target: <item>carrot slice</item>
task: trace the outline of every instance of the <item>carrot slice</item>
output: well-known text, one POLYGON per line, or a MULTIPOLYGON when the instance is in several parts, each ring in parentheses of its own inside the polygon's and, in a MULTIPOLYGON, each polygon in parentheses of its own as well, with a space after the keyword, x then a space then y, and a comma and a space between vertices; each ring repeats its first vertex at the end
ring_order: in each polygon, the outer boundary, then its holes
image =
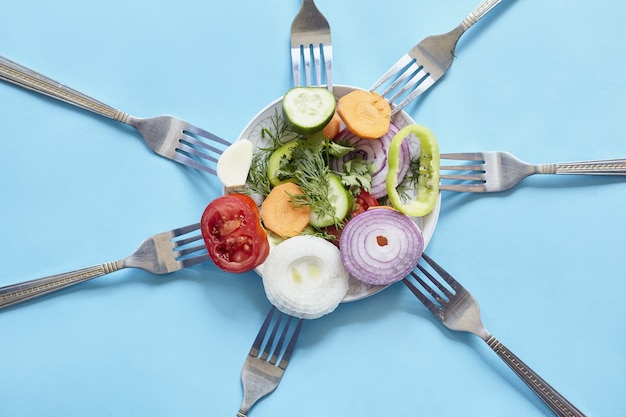
POLYGON ((349 130, 354 134, 362 138, 369 139, 376 139, 386 134, 389 128, 391 115, 391 109, 389 103, 381 96, 374 92, 359 90, 355 90, 340 98, 337 103, 337 112, 349 130))
POLYGON ((322 131, 324 138, 330 139, 334 139, 339 133, 341 129, 341 119, 337 113, 335 113, 328 124, 324 128, 322 131))
POLYGON ((293 202, 293 196, 298 195, 304 195, 299 186, 295 183, 287 182, 274 187, 262 204, 261 216, 265 227, 282 237, 292 237, 301 233, 309 223, 310 219, 310 210, 309 206, 299 205, 293 202))

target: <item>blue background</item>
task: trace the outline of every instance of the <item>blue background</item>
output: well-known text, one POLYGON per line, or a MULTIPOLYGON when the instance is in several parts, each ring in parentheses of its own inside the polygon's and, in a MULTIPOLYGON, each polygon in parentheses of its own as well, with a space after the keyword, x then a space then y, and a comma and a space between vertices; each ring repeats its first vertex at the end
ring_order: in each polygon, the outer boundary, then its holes
MULTIPOLYGON (((137 270, 126 270, 0 312, 0 415, 8 417, 234 416, 242 398, 240 369, 269 305, 256 274, 228 275, 207 264, 163 277, 137 270)), ((624 270, 626 183, 618 178, 534 177, 508 192, 488 195, 443 194, 440 222, 427 252, 468 288, 480 302, 486 328, 588 416, 621 416, 626 408, 625 279, 624 270)), ((301 4, 296 0, 205 2, 194 0, 57 1, 4 0, 0 14, 0 54, 138 117, 173 114, 232 141, 260 109, 291 87, 288 29, 301 4)), ((533 163, 626 157, 626 86, 623 75, 626 53, 622 31, 626 3, 616 0, 591 3, 583 1, 506 0, 462 37, 450 72, 407 110, 416 120, 434 130, 443 152, 505 150, 533 163)), ((5 83, 0 83, 0 231, 0 286, 126 257, 148 235, 198 221, 206 204, 221 192, 217 180, 154 155, 133 129, 5 83)), ((279 388, 252 409, 250 416, 547 416, 552 414, 479 338, 446 330, 399 284, 362 301, 341 305, 335 313, 305 324, 295 354, 279 388)), ((476 5, 474 0, 419 1, 317 1, 332 26, 335 82, 367 88, 421 38, 453 29, 476 5)))

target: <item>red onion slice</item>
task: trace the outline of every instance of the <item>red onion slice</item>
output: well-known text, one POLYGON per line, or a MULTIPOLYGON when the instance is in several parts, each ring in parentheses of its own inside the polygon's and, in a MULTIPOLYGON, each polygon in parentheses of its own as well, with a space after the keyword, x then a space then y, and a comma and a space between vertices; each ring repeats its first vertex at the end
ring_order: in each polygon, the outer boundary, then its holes
MULTIPOLYGON (((342 165, 346 162, 360 155, 365 160, 369 162, 373 162, 375 168, 372 174, 372 187, 371 194, 377 199, 387 195, 386 185, 387 165, 387 151, 393 138, 399 130, 397 126, 391 123, 389 130, 385 135, 378 139, 363 139, 353 134, 346 128, 337 135, 336 140, 348 142, 355 149, 342 158, 333 161, 332 169, 338 172, 342 172, 342 165)), ((400 183, 408 170, 410 162, 410 150, 408 142, 402 143, 401 152, 400 168, 398 171, 398 183, 400 183)))
POLYGON ((359 214, 347 223, 340 237, 340 253, 342 262, 347 271, 358 280, 374 285, 387 285, 399 281, 408 275, 416 266, 424 249, 424 242, 422 233, 419 228, 410 217, 391 209, 381 208, 375 208, 359 214))

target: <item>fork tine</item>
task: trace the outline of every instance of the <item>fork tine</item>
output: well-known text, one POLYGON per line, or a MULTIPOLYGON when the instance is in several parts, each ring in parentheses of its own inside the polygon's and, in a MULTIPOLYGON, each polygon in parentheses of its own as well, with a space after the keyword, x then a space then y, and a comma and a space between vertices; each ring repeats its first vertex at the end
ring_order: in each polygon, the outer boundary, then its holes
POLYGON ((329 90, 332 90, 332 46, 324 44, 317 45, 313 44, 302 45, 298 48, 294 46, 291 50, 292 68, 294 86, 301 85, 300 63, 304 63, 304 81, 306 86, 310 86, 314 85, 314 80, 316 86, 323 86, 325 76, 326 84, 329 90))
POLYGON ((418 264, 417 267, 421 273, 425 275, 432 285, 429 284, 416 274, 415 275, 416 278, 429 294, 441 305, 445 304, 453 294, 450 290, 441 284, 437 278, 422 266, 418 264))
POLYGON ((417 97, 429 89, 434 84, 436 80, 429 75, 424 77, 416 88, 399 103, 395 106, 391 113, 392 116, 399 112, 417 97))
POLYGON ((483 182, 483 184, 443 184, 438 187, 442 191, 461 192, 465 192, 482 193, 486 192, 486 186, 483 182))
POLYGON ((471 164, 445 165, 440 166, 440 171, 457 171, 459 172, 468 171, 471 173, 445 174, 440 175, 441 180, 473 181, 479 183, 457 184, 441 184, 440 189, 445 191, 466 192, 486 192, 486 183, 484 157, 482 153, 475 152, 473 153, 448 153, 440 155, 440 159, 467 161, 474 161, 479 163, 471 164))
POLYGON ((301 47, 292 47, 291 50, 292 73, 293 75, 293 85, 297 87, 300 83, 300 77, 301 79, 300 71, 301 47))
POLYGON ((410 90, 424 81, 428 76, 427 72, 425 71, 423 67, 418 67, 415 63, 414 67, 419 68, 414 71, 410 75, 409 79, 404 83, 403 87, 396 92, 389 100, 390 102, 394 102, 401 96, 410 90))
POLYGON ((446 270, 434 261, 434 260, 424 253, 423 252, 422 257, 441 277, 455 292, 463 288, 446 270))
POLYGON ((294 349, 304 320, 300 319, 293 330, 292 322, 294 317, 278 312, 278 316, 274 319, 274 315, 278 309, 273 306, 268 313, 264 322, 250 351, 250 355, 257 357, 284 370, 287 366, 294 349), (269 336, 267 334, 271 327, 272 326, 269 336), (282 350, 287 342, 286 349, 282 350), (282 324, 285 317, 284 325, 282 324))
MULTIPOLYGON (((412 61, 400 70, 395 74, 396 78, 380 93, 381 96, 385 96, 395 89, 407 79, 411 79, 409 78, 421 68, 412 61)), ((390 102, 393 100, 389 100, 390 102)))
POLYGON ((178 258, 184 258, 201 251, 205 251, 207 247, 203 244, 196 246, 178 250, 178 258))
POLYGON ((398 89, 391 97, 387 98, 388 103, 393 103, 404 94, 408 94, 398 103, 395 103, 391 113, 392 116, 399 112, 408 104, 433 85, 435 81, 429 74, 424 67, 418 64, 415 59, 408 54, 404 54, 369 90, 374 91, 388 82, 393 79, 393 80, 380 95, 384 97, 395 90, 398 89))
POLYGON ((445 174, 440 176, 441 179, 446 179, 464 181, 485 181, 484 175, 482 174, 445 174))
POLYGON ((303 48, 303 56, 305 71, 305 78, 306 86, 311 86, 311 45, 304 45, 303 48))
POLYGON ((326 44, 322 45, 322 50, 325 68, 325 73, 327 88, 332 91, 333 86, 332 81, 332 60, 333 62, 332 53, 332 45, 326 44))
MULTIPOLYGON (((406 277, 402 281, 409 289, 433 314, 437 314, 439 307, 435 304, 427 297, 406 277)), ((421 286, 424 286, 423 282, 415 272, 411 272, 410 275, 419 282, 421 286)))
POLYGON ((200 162, 192 153, 181 149, 176 149, 176 151, 171 158, 176 161, 184 165, 203 171, 207 172, 211 174, 216 175, 216 169, 205 165, 205 164, 200 162))
POLYGON ((184 134, 178 143, 175 154, 173 158, 177 161, 195 168, 215 174, 216 172, 214 168, 206 165, 207 161, 213 164, 217 163, 219 157, 223 151, 213 146, 207 144, 189 135, 184 134), (207 150, 214 153, 213 155, 204 151, 207 150))
MULTIPOLYGON (((288 316, 285 324, 281 333, 279 340, 272 351, 269 362, 270 363, 275 365, 276 364, 286 338, 288 330, 289 330, 289 326, 293 317, 288 316)), ((276 324, 276 328, 277 330, 280 323, 278 320, 276 324)))
POLYGON ((192 126, 191 129, 187 128, 183 133, 181 138, 179 139, 175 150, 170 157, 178 162, 196 169, 216 175, 216 169, 207 165, 207 161, 211 164, 216 164, 220 156, 224 150, 205 142, 202 138, 207 138, 211 140, 216 137, 217 142, 225 147, 231 145, 227 141, 200 129, 192 126), (210 135, 208 137, 202 135, 210 135))
POLYGON ((484 171, 484 165, 482 164, 475 164, 469 165, 441 165, 439 170, 458 171, 484 171))
POLYGON ((173 235, 176 237, 184 235, 193 231, 201 229, 200 228, 200 222, 196 223, 185 226, 178 228, 172 230, 173 235))
POLYGON ((268 313, 254 341, 249 353, 253 356, 257 357, 260 351, 268 329, 272 319, 273 315, 276 310, 277 309, 273 306, 268 313))
POLYGON ((230 146, 231 144, 230 142, 205 130, 198 127, 194 125, 188 124, 184 130, 190 133, 199 137, 205 138, 213 142, 216 142, 226 146, 230 146))
POLYGON ((209 260, 209 256, 206 252, 206 247, 203 241, 201 244, 187 247, 189 245, 203 239, 202 234, 198 234, 193 236, 186 236, 193 232, 199 231, 200 223, 197 223, 172 230, 172 235, 174 236, 171 240, 173 244, 173 249, 176 253, 176 260, 182 262, 184 267, 189 267, 205 261, 209 260), (203 251, 205 253, 199 253, 203 251))
MULTIPOLYGON (((179 148, 181 145, 185 145, 191 149, 198 151, 197 154, 200 155, 199 151, 203 151, 205 150, 213 153, 219 155, 223 154, 223 149, 220 149, 197 138, 198 137, 187 134, 183 134, 179 142, 179 148)), ((201 152, 207 155, 206 159, 217 160, 205 152, 201 152)))
MULTIPOLYGON (((419 263, 416 268, 427 278, 423 279, 415 270, 411 272, 409 276, 414 278, 419 285, 419 288, 406 277, 403 282, 427 309, 439 319, 443 321, 445 314, 445 307, 455 295, 459 286, 455 280, 452 284, 448 284, 453 291, 444 285, 432 274, 421 265, 419 263)), ((441 276, 448 275, 439 265, 434 264, 433 260, 423 253, 422 256, 429 265, 432 261, 431 267, 441 276)), ((444 277, 446 283, 448 277, 444 277)))
POLYGON ((278 366, 282 369, 286 369, 289 362, 294 349, 301 330, 304 321, 303 319, 299 319, 295 329, 291 336, 290 340, 278 366))
POLYGON ((179 262, 181 262, 184 268, 189 268, 201 263, 207 262, 211 259, 209 255, 206 253, 205 254, 192 257, 185 258, 183 259, 179 259, 179 262))
POLYGON ((180 239, 175 239, 176 247, 182 247, 187 245, 190 243, 195 242, 201 239, 202 239, 202 235, 198 233, 198 235, 180 239))
POLYGON ((321 49, 319 45, 312 45, 312 49, 314 60, 314 65, 316 80, 316 84, 317 86, 321 86, 322 82, 321 71, 321 49))
POLYGON ((371 92, 377 89, 387 82, 406 67, 413 62, 413 58, 412 58, 407 54, 405 54, 388 70, 380 77, 370 89, 371 92))
POLYGON ((479 161, 484 161, 484 154, 477 152, 469 152, 467 153, 444 153, 440 154, 440 159, 466 160, 479 161))
POLYGON ((279 329, 280 323, 283 317, 280 313, 273 326, 269 337, 266 342, 265 347, 261 355, 260 354, 260 359, 265 360, 270 357, 270 351, 271 349, 279 329))
POLYGON ((190 236, 186 236, 193 232, 198 231, 199 227, 199 223, 194 224, 186 227, 186 231, 172 239, 174 246, 174 250, 181 256, 186 256, 195 252, 206 249, 206 247, 204 243, 202 234, 200 233, 190 236), (189 245, 197 241, 202 241, 200 245, 191 246, 189 245))

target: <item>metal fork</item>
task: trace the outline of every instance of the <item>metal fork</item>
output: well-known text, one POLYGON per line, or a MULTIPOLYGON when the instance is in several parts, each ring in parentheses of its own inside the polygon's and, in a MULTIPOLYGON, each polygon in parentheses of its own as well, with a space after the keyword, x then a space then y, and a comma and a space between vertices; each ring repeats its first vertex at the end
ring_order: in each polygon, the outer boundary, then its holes
POLYGON ((322 86, 322 66, 324 69, 327 88, 332 91, 332 50, 330 28, 328 21, 315 5, 314 0, 303 0, 301 8, 291 24, 291 57, 294 86, 301 86, 301 62, 304 66, 305 80, 306 86, 312 86, 311 71, 311 55, 313 58, 317 86, 322 86))
POLYGON ((144 240, 133 254, 123 259, 73 271, 32 280, 0 288, 0 309, 60 290, 67 287, 99 277, 126 268, 138 268, 156 274, 165 274, 195 265, 210 259, 207 253, 201 234, 197 233, 199 229, 199 223, 157 234, 144 240))
POLYGON ((510 189, 527 177, 534 174, 574 174, 597 175, 626 175, 626 159, 615 159, 543 164, 537 165, 524 162, 508 152, 475 152, 471 153, 453 153, 441 154, 439 158, 448 160, 471 161, 476 163, 441 166, 439 170, 454 171, 458 173, 441 175, 440 179, 457 181, 456 183, 439 185, 441 190, 463 192, 498 192, 510 189), (462 174, 463 170, 470 172, 462 174))
POLYGON ((582 413, 494 337, 487 330, 482 323, 478 303, 470 293, 439 265, 424 253, 422 257, 426 262, 439 277, 435 276, 420 264, 416 265, 421 275, 414 271, 402 281, 430 311, 435 317, 451 330, 470 332, 484 340, 488 345, 530 388, 557 416, 578 417, 585 417, 582 413), (418 286, 409 281, 410 276, 417 282, 418 286))
POLYGON ((273 306, 268 313, 254 342, 245 361, 241 375, 244 393, 244 398, 236 417, 246 417, 251 407, 260 399, 275 390, 282 378, 293 351, 303 323, 303 319, 299 319, 294 323, 294 317, 283 314, 273 306), (275 312, 278 312, 277 318, 273 318, 275 312), (275 340, 280 330, 279 340, 275 340), (283 324, 283 318, 287 319, 283 324))
POLYGON ((224 149, 229 146, 229 142, 207 131, 168 115, 163 115, 150 118, 137 118, 87 96, 21 65, 0 56, 0 79, 90 111, 97 114, 126 124, 136 129, 143 137, 149 148, 161 156, 202 171, 215 174, 215 165, 224 149))
POLYGON ((396 114, 417 97, 427 90, 446 73, 452 64, 457 43, 462 35, 497 5, 502 0, 483 0, 457 27, 448 33, 427 37, 414 46, 408 53, 404 55, 371 87, 371 91, 378 89, 386 83, 392 81, 383 91, 380 95, 386 98, 389 103, 394 104, 392 115, 396 114))

